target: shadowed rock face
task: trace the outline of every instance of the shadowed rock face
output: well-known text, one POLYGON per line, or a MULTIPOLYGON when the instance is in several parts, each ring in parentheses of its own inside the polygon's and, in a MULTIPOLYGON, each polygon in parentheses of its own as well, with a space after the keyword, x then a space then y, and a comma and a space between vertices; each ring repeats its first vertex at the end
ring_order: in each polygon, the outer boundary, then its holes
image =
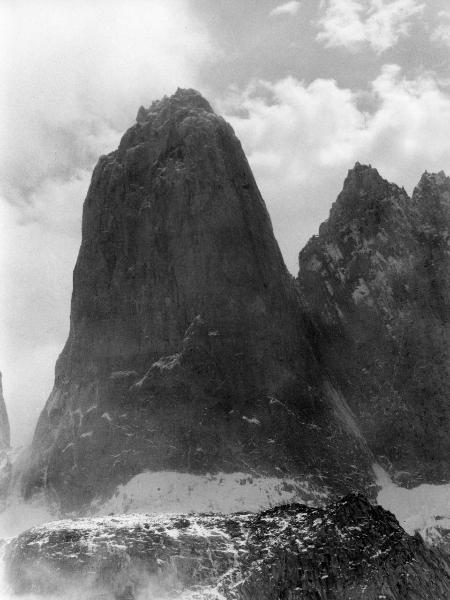
POLYGON ((69 338, 56 366, 55 386, 38 423, 32 447, 32 462, 24 480, 27 495, 40 488, 55 492, 66 508, 76 508, 146 469, 200 472, 256 470, 259 474, 317 474, 342 491, 361 485, 371 459, 360 440, 336 414, 335 391, 321 374, 308 341, 309 327, 302 313, 294 281, 286 271, 265 206, 240 145, 230 126, 194 90, 178 90, 176 94, 139 110, 136 124, 124 134, 117 151, 99 159, 84 206, 81 247, 75 269, 69 338))
POLYGON ((390 469, 397 481, 413 485, 423 481, 440 482, 450 480, 450 404, 447 396, 450 382, 450 179, 443 174, 424 174, 411 199, 399 187, 384 180, 375 169, 358 164, 349 173, 341 193, 331 210, 329 218, 301 252, 298 281, 302 295, 316 326, 316 344, 323 367, 338 381, 371 449, 390 469))
POLYGON ((0 371, 0 450, 9 448, 10 444, 10 429, 6 406, 3 394, 2 379, 2 375, 0 371))
POLYGON ((56 522, 29 530, 10 543, 6 553, 7 573, 14 592, 61 593, 75 589, 86 598, 111 598, 132 600, 145 590, 160 598, 190 590, 198 593, 198 598, 241 600, 315 599, 332 600, 377 600, 381 597, 402 600, 406 598, 444 600, 450 597, 450 563, 444 555, 425 546, 421 538, 407 536, 391 513, 370 504, 363 496, 350 495, 324 509, 312 508, 298 504, 283 506, 255 515, 244 514, 225 516, 198 515, 163 517, 140 515, 56 522))

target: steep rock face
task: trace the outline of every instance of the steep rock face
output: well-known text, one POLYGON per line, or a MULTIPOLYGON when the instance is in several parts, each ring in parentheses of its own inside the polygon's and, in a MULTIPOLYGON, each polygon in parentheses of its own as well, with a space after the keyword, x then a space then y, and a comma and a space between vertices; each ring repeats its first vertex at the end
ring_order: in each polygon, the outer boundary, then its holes
POLYGON ((450 480, 450 438, 450 405, 448 393, 450 381, 450 179, 443 174, 424 174, 411 199, 404 190, 384 180, 375 169, 358 164, 349 173, 341 193, 332 208, 328 220, 300 253, 298 282, 305 302, 316 325, 316 342, 323 366, 341 386, 352 410, 356 413, 364 436, 372 450, 385 464, 398 481, 415 484, 425 480, 437 482, 450 480))
POLYGON ((2 374, 0 371, 0 507, 7 496, 10 486, 12 471, 12 466, 10 456, 10 426, 5 402, 3 394, 2 374))
POLYGON ((206 100, 193 90, 178 90, 176 94, 139 110, 136 124, 124 134, 117 151, 99 159, 84 206, 81 247, 75 269, 69 338, 56 366, 55 386, 38 423, 32 447, 32 462, 24 480, 27 495, 40 488, 55 492, 66 507, 77 507, 148 468, 197 472, 248 470, 261 474, 313 474, 334 479, 343 491, 357 485, 371 458, 345 422, 336 421, 335 390, 323 380, 311 350, 295 286, 284 265, 265 206, 240 145, 230 126, 213 112, 206 100))
POLYGON ((350 495, 324 509, 313 508, 297 504, 282 506, 256 515, 236 514, 227 516, 197 515, 162 517, 137 515, 55 522, 26 531, 8 545, 6 556, 8 578, 15 593, 70 594, 74 589, 85 598, 115 598, 119 600, 132 600, 146 593, 156 597, 171 597, 190 591, 190 597, 235 600, 276 600, 280 598, 296 599, 351 600, 388 598, 394 600, 405 598, 447 600, 450 594, 450 561, 438 551, 426 547, 420 538, 407 535, 391 513, 370 504, 362 495, 350 495))
POLYGON ((0 450, 4 449, 9 448, 10 444, 10 428, 9 421, 7 413, 6 406, 3 394, 2 374, 0 371, 0 450))

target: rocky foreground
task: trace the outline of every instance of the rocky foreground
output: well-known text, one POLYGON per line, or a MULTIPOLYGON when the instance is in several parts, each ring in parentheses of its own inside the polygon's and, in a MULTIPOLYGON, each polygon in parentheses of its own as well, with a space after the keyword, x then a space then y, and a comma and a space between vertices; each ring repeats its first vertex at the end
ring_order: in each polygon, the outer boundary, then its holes
POLYGON ((295 504, 274 508, 258 514, 162 516, 137 515, 61 521, 27 530, 7 547, 7 575, 15 593, 58 594, 77 592, 77 598, 129 600, 156 597, 171 597, 190 592, 192 598, 223 598, 228 600, 327 599, 419 599, 447 600, 450 596, 450 559, 437 550, 428 548, 420 538, 407 535, 390 512, 371 505, 362 495, 349 495, 324 509, 295 504))

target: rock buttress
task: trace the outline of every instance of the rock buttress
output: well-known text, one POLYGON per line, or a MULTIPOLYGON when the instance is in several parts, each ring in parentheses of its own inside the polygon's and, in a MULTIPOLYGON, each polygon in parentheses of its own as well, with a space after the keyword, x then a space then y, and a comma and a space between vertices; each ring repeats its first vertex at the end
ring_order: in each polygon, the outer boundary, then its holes
POLYGON ((316 343, 323 365, 339 382, 350 407, 357 416, 362 432, 372 451, 398 481, 413 485, 426 481, 437 483, 450 480, 450 441, 448 435, 450 424, 450 405, 448 393, 450 381, 450 179, 443 174, 424 174, 411 199, 401 188, 384 180, 375 169, 358 164, 349 173, 342 192, 333 206, 328 219, 300 253, 299 286, 305 303, 316 326, 316 343))
POLYGON ((327 402, 320 373, 308 340, 307 329, 294 282, 287 271, 273 233, 270 219, 242 149, 230 126, 194 90, 178 90, 176 94, 139 110, 137 123, 125 133, 117 150, 99 159, 84 205, 81 246, 74 273, 70 335, 56 365, 55 385, 38 423, 33 443, 33 461, 24 479, 26 495, 42 488, 56 493, 66 507, 75 507, 105 493, 143 470, 174 470, 198 473, 241 470, 261 473, 333 476, 344 489, 351 489, 369 461, 358 439, 335 422, 334 408, 327 402))

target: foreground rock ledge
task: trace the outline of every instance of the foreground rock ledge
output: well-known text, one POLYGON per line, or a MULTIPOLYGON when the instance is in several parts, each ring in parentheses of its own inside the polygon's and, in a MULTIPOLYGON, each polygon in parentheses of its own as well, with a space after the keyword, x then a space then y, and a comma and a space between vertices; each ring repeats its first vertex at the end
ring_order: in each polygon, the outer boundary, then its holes
POLYGON ((295 504, 274 508, 258 514, 163 516, 136 515, 60 521, 28 530, 10 544, 6 552, 7 576, 15 593, 61 594, 76 589, 80 599, 114 598, 118 600, 132 600, 138 597, 174 595, 190 591, 192 598, 220 598, 240 600, 317 599, 422 599, 447 600, 450 596, 450 560, 437 550, 428 548, 420 538, 407 535, 390 512, 372 505, 362 495, 350 495, 324 509, 295 504))

